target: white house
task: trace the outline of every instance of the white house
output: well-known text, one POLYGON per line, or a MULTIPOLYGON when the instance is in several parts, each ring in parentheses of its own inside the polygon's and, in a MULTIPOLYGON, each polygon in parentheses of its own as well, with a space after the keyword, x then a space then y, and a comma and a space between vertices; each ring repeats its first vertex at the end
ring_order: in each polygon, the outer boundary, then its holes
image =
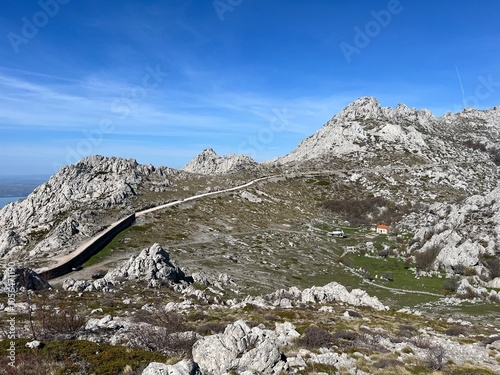
POLYGON ((329 232, 328 235, 335 237, 345 237, 345 234, 343 230, 334 230, 336 231, 329 232))
POLYGON ((379 234, 387 234, 388 232, 389 226, 383 225, 378 225, 376 229, 376 233, 379 234))

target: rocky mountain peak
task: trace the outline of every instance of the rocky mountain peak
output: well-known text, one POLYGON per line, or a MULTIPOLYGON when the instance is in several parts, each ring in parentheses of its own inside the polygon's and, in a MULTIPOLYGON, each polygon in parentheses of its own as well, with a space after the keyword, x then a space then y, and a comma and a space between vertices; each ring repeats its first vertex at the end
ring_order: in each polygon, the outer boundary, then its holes
POLYGON ((250 157, 243 155, 237 155, 233 154, 224 156, 218 156, 212 148, 207 148, 183 167, 183 170, 187 172, 208 175, 230 173, 256 167, 257 163, 250 157))
POLYGON ((338 119, 348 120, 365 119, 374 119, 382 117, 383 115, 382 107, 376 98, 372 97, 363 97, 356 100, 350 104, 338 114, 335 118, 338 119))
POLYGON ((145 187, 155 191, 163 191, 173 184, 170 179, 180 172, 166 167, 155 168, 151 165, 139 165, 136 160, 101 156, 96 155, 84 158, 76 164, 63 167, 45 183, 36 188, 28 197, 18 202, 12 203, 0 209, 0 257, 6 256, 22 258, 28 256, 33 257, 58 254, 65 251, 74 243, 82 240, 100 230, 102 225, 109 224, 113 219, 106 216, 105 222, 99 223, 95 216, 117 206, 126 207, 137 195, 138 190, 145 187))

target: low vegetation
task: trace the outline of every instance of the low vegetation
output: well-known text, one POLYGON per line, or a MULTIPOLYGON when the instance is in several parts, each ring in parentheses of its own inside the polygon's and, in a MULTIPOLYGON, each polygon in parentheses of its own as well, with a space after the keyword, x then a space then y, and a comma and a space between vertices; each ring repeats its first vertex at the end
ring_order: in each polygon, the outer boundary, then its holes
POLYGON ((370 197, 362 199, 356 198, 349 199, 327 200, 323 202, 322 207, 332 212, 340 215, 352 225, 371 225, 381 223, 391 224, 401 220, 403 215, 409 213, 411 209, 411 205, 405 205, 403 206, 395 204, 388 200, 382 197, 370 197))

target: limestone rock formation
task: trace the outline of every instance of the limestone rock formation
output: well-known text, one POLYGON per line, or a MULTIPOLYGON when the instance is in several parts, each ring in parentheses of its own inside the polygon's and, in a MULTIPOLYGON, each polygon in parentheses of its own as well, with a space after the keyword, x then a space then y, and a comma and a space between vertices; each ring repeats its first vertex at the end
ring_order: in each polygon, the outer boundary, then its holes
POLYGON ((158 190, 167 189, 172 183, 171 179, 180 172, 164 167, 156 168, 150 165, 140 165, 134 159, 111 158, 99 156, 91 156, 83 159, 74 165, 65 166, 48 181, 35 189, 27 198, 3 207, 0 211, 0 258, 21 260, 56 256, 74 248, 74 244, 82 242, 108 225, 131 210, 127 207, 135 198, 139 189, 147 187, 158 190), (114 218, 109 215, 117 207, 121 208, 114 218))
POLYGON ((365 291, 358 289, 354 289, 350 292, 342 285, 336 282, 332 282, 324 286, 307 288, 302 291, 296 287, 292 287, 287 290, 281 289, 273 293, 263 296, 254 297, 248 296, 241 302, 233 303, 233 307, 243 307, 248 304, 258 306, 264 308, 271 308, 276 307, 289 308, 309 303, 315 303, 322 304, 336 301, 349 304, 355 306, 360 306, 369 307, 378 310, 387 310, 388 308, 381 303, 378 298, 369 296, 365 291))
POLYGON ((419 156, 430 161, 435 161, 444 157, 466 161, 465 153, 470 154, 464 147, 464 142, 474 140, 485 144, 487 149, 498 148, 500 144, 498 128, 500 123, 500 107, 482 111, 469 109, 457 114, 449 113, 439 119, 426 109, 419 110, 400 104, 395 108, 383 108, 375 98, 363 97, 353 102, 335 116, 313 135, 302 141, 295 150, 277 160, 278 164, 295 163, 323 157, 339 157, 346 156, 372 159, 381 153, 392 156, 385 151, 404 152, 419 156))
POLYGON ((0 285, 0 292, 5 292, 5 289, 10 288, 14 288, 12 289, 18 291, 22 288, 25 288, 29 290, 41 290, 50 289, 51 285, 47 281, 42 278, 34 271, 32 269, 20 267, 15 267, 12 274, 4 273, 2 282, 0 285), (12 280, 12 275, 15 277, 12 280))
POLYGON ((154 362, 151 363, 143 370, 142 375, 202 375, 198 368, 197 364, 190 360, 183 360, 173 365, 168 365, 160 363, 154 362))
POLYGON ((149 248, 143 249, 139 255, 133 256, 127 261, 117 268, 107 273, 105 277, 106 280, 118 280, 123 279, 147 281, 152 286, 164 283, 177 283, 187 278, 182 270, 171 263, 169 255, 160 245, 156 243, 149 248))
POLYGON ((209 148, 203 151, 186 165, 182 169, 187 172, 208 175, 216 175, 237 172, 255 168, 258 164, 251 158, 244 155, 235 155, 233 154, 225 156, 218 156, 213 149, 209 148))
POLYGON ((116 268, 111 270, 102 278, 94 281, 86 280, 75 280, 71 278, 66 279, 63 284, 63 289, 78 292, 100 290, 106 291, 125 280, 134 280, 147 282, 148 286, 154 287, 166 284, 178 283, 183 281, 192 282, 192 277, 186 277, 185 273, 171 262, 168 252, 162 248, 161 244, 153 244, 151 247, 143 249, 138 255, 133 255, 129 260, 124 262, 116 268))
POLYGON ((276 332, 258 327, 250 328, 245 322, 240 320, 226 327, 224 333, 201 338, 195 344, 192 351, 193 359, 199 366, 203 374, 210 375, 224 374, 233 371, 238 373, 253 374, 278 374, 285 369, 286 364, 282 359, 282 354, 279 349, 279 343, 285 341, 287 333, 280 339, 276 332))
MULTIPOLYGON (((435 266, 440 265, 451 271, 460 267, 476 268, 476 272, 493 278, 499 275, 493 275, 489 268, 494 266, 495 260, 499 256, 498 251, 500 247, 500 186, 484 195, 477 195, 466 198, 461 204, 436 204, 429 208, 431 213, 420 219, 420 227, 416 231, 412 251, 425 252, 432 248, 438 248, 439 252, 434 262, 435 266), (488 259, 492 260, 489 265, 488 259)), ((500 262, 498 268, 495 272, 500 272, 500 262)))

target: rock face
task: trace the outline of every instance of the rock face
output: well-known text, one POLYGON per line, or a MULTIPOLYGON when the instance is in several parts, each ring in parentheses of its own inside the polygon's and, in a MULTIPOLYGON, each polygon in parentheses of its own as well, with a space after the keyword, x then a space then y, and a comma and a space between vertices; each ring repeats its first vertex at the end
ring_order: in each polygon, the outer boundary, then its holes
POLYGON ((195 344, 192 351, 193 359, 199 366, 204 375, 216 375, 232 372, 250 374, 278 374, 285 369, 286 364, 282 359, 282 354, 279 349, 279 344, 283 345, 286 341, 290 331, 295 329, 291 326, 280 335, 273 331, 257 327, 250 328, 245 322, 240 320, 226 327, 224 333, 201 338, 195 344))
POLYGON ((430 207, 429 213, 420 218, 420 227, 416 232, 414 239, 415 244, 410 250, 424 252, 431 248, 438 248, 439 252, 434 263, 442 265, 450 271, 463 267, 476 267, 477 273, 488 273, 487 268, 494 265, 485 264, 484 259, 493 261, 498 255, 498 249, 500 249, 500 186, 487 194, 472 196, 466 199, 461 204, 436 204, 430 207))
POLYGON ((53 256, 63 253, 74 244, 84 241, 118 218, 110 218, 110 212, 117 207, 121 207, 120 213, 115 215, 123 215, 127 213, 127 207, 135 198, 139 189, 147 187, 158 191, 166 189, 172 184, 171 180, 178 172, 168 168, 156 168, 150 165, 141 165, 132 159, 110 158, 99 156, 91 156, 83 159, 76 164, 64 167, 47 182, 38 187, 26 199, 8 205, 0 210, 0 258, 22 260, 53 256))
POLYGON ((3 281, 0 285, 0 292, 4 292, 4 290, 8 285, 18 291, 21 288, 25 288, 29 290, 41 290, 50 289, 51 287, 49 283, 41 278, 36 272, 28 268, 15 268, 13 274, 15 275, 14 280, 14 284, 10 286, 10 274, 5 273, 3 277, 3 281))
POLYGON ((119 267, 109 272, 104 278, 107 280, 116 280, 123 279, 147 281, 152 287, 164 283, 177 283, 186 279, 184 272, 170 262, 169 254, 158 244, 154 244, 149 248, 143 249, 139 255, 133 256, 119 267))
POLYGON ((363 97, 353 102, 329 121, 313 135, 303 140, 293 152, 277 160, 278 164, 294 163, 329 156, 340 157, 350 155, 369 159, 374 157, 382 151, 395 151, 408 152, 432 161, 438 157, 446 156, 455 158, 461 154, 457 148, 463 149, 463 142, 469 140, 484 142, 488 148, 499 146, 498 131, 500 120, 500 107, 485 111, 467 110, 457 114, 449 113, 440 118, 434 117, 430 111, 406 107, 403 103, 394 108, 382 108, 380 104, 375 98, 363 97), (490 137, 493 133, 497 137, 490 137))
POLYGON ((205 150, 183 167, 183 170, 187 172, 208 175, 216 175, 242 171, 255 168, 258 164, 251 158, 244 155, 238 155, 218 156, 213 149, 209 148, 205 150))

